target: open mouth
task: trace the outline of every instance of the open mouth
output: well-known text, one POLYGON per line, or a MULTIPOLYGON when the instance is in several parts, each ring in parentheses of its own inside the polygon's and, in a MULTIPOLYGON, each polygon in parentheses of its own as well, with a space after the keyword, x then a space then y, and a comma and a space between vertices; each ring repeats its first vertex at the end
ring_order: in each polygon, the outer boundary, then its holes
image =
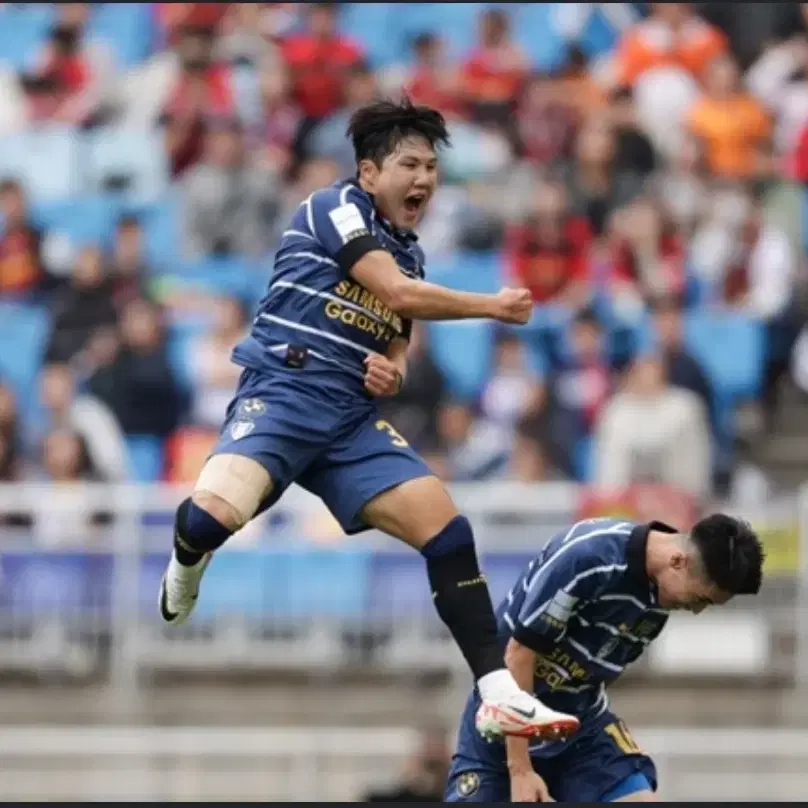
POLYGON ((422 208, 426 201, 426 195, 422 193, 414 193, 407 196, 404 201, 404 204, 407 211, 412 214, 418 213, 422 208))

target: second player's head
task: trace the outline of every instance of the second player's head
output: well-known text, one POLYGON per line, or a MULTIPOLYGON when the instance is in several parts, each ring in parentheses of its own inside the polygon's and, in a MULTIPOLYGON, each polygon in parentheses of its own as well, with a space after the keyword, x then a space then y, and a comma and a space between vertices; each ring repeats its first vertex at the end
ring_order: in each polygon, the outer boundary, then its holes
POLYGON ((699 521, 688 534, 678 534, 663 538, 665 547, 658 557, 658 562, 653 576, 657 583, 660 606, 672 609, 684 609, 697 613, 710 605, 724 603, 734 596, 741 594, 757 594, 761 585, 764 554, 760 540, 749 524, 739 519, 722 514, 714 514, 699 521))
POLYGON ((414 105, 407 99, 399 103, 384 100, 362 107, 353 114, 347 132, 353 143, 356 157, 358 178, 363 189, 372 194, 381 213, 397 229, 412 230, 420 221, 437 186, 437 149, 450 143, 445 121, 440 112, 428 107, 414 105))

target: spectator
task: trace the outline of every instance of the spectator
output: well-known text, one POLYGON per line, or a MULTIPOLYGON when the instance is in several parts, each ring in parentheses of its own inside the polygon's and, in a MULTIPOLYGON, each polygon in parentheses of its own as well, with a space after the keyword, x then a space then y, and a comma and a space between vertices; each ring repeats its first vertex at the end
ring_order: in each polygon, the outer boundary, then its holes
POLYGON ((334 3, 306 3, 305 20, 307 28, 304 32, 288 37, 283 44, 283 56, 290 71, 294 100, 305 116, 298 134, 297 144, 302 145, 316 124, 339 108, 342 97, 346 71, 363 59, 363 52, 359 45, 340 34, 337 29, 338 4, 334 3))
POLYGON ((25 193, 20 183, 15 180, 5 180, 0 183, 0 212, 3 216, 0 233, 0 299, 20 296, 31 297, 48 286, 49 277, 43 265, 42 253, 43 233, 32 223, 28 208, 25 193))
POLYGON ((334 161, 337 165, 341 176, 351 176, 356 170, 353 146, 351 142, 345 135, 351 115, 359 108, 368 104, 378 97, 378 90, 374 72, 365 65, 358 63, 348 69, 344 84, 343 107, 325 119, 313 129, 307 143, 307 152, 313 156, 334 161))
POLYGON ((67 429, 58 429, 49 433, 43 442, 41 462, 43 471, 46 479, 55 483, 75 483, 81 481, 91 481, 95 479, 95 470, 87 452, 86 446, 79 435, 67 429))
POLYGON ((45 408, 48 430, 65 429, 74 433, 82 440, 87 456, 89 466, 93 468, 98 479, 113 482, 123 482, 128 476, 126 445, 119 425, 106 405, 93 396, 82 393, 77 394, 74 376, 69 366, 65 364, 51 364, 42 369, 40 380, 41 401, 45 408))
POLYGON ((605 407, 597 425, 595 456, 595 484, 602 492, 617 491, 633 484, 646 483, 664 484, 688 493, 697 501, 703 501, 710 492, 710 441, 705 408, 693 392, 668 386, 663 363, 659 358, 651 356, 638 360, 629 372, 624 390, 616 395, 605 407))
POLYGON ((671 68, 685 71, 697 79, 702 79, 711 61, 727 52, 727 40, 721 32, 698 17, 693 10, 693 3, 653 3, 650 17, 634 25, 623 36, 619 44, 615 58, 615 79, 618 86, 631 87, 648 72, 671 68))
POLYGON ((660 358, 664 365, 665 374, 670 385, 691 391, 700 399, 714 429, 717 429, 715 401, 711 384, 702 366, 688 351, 684 344, 683 313, 680 299, 672 296, 658 298, 652 302, 653 329, 660 358))
POLYGON ((570 326, 569 334, 559 342, 552 344, 547 357, 547 368, 539 380, 543 382, 545 401, 543 416, 548 458, 556 468, 570 478, 580 478, 583 472, 581 464, 581 447, 589 436, 615 386, 617 368, 607 346, 605 330, 593 309, 584 309, 576 314, 570 326))
POLYGON ((440 731, 429 730, 422 733, 417 749, 407 761, 400 780, 389 789, 371 790, 362 798, 362 802, 420 803, 429 802, 442 802, 446 779, 448 775, 449 755, 446 733, 440 731))
POLYGON ((562 184, 547 182, 539 186, 535 194, 532 209, 520 225, 512 227, 507 237, 507 250, 510 274, 514 281, 530 289, 535 303, 539 305, 553 303, 577 308, 586 302, 591 291, 589 252, 591 237, 589 225, 585 217, 570 215, 566 190, 562 184))
POLYGON ((262 74, 270 73, 283 68, 282 58, 279 49, 266 34, 265 27, 262 23, 262 5, 254 3, 231 3, 224 4, 227 8, 219 23, 219 36, 215 46, 215 56, 218 61, 236 66, 248 66, 262 74))
POLYGON ((609 110, 609 117, 615 129, 616 146, 615 163, 616 170, 643 177, 652 173, 657 165, 657 158, 651 141, 642 130, 631 90, 624 88, 613 93, 609 110))
POLYGON ((544 482, 553 477, 552 470, 548 464, 542 447, 541 432, 535 419, 525 419, 517 423, 509 462, 504 478, 517 482, 530 483, 544 482))
POLYGON ((22 469, 22 459, 20 455, 19 433, 20 427, 15 398, 13 391, 6 383, 0 383, 0 483, 7 483, 16 481, 21 477, 22 469))
POLYGON ((85 347, 92 333, 98 329, 117 322, 117 314, 113 301, 113 284, 105 274, 101 251, 96 247, 90 246, 82 249, 76 257, 70 282, 67 286, 56 293, 52 305, 52 329, 46 354, 46 362, 68 362, 85 347))
POLYGON ((617 145, 615 129, 604 116, 600 115, 589 119, 580 130, 577 137, 572 161, 566 166, 562 175, 568 190, 573 214, 587 217, 594 235, 598 236, 603 233, 612 214, 639 194, 643 186, 642 179, 633 173, 619 170, 615 163, 617 145))
POLYGON ((686 286, 685 259, 684 244, 672 221, 666 217, 659 204, 648 196, 636 200, 614 216, 612 232, 612 263, 609 292, 613 307, 627 316, 654 296, 668 294, 684 294, 686 286))
POLYGON ((157 25, 161 35, 161 45, 175 45, 182 37, 184 31, 191 27, 195 27, 208 30, 214 30, 222 21, 227 13, 230 3, 157 3, 156 8, 157 25))
POLYGON ((189 257, 242 255, 257 256, 265 254, 272 246, 271 236, 278 211, 279 177, 252 165, 245 151, 243 131, 237 122, 231 119, 212 121, 206 136, 204 160, 183 178, 183 223, 185 252, 189 257))
POLYGON ((173 178, 181 176, 201 159, 204 148, 205 124, 210 117, 230 116, 235 108, 235 95, 230 67, 213 59, 213 36, 210 29, 189 27, 182 30, 178 44, 168 60, 152 65, 152 75, 145 78, 144 84, 146 93, 158 86, 162 92, 159 96, 158 111, 165 125, 165 141, 173 178))
POLYGON ((145 254, 144 235, 141 223, 136 215, 123 215, 118 220, 113 238, 112 249, 108 259, 108 273, 113 285, 114 303, 118 310, 126 303, 135 298, 148 296, 147 292, 150 270, 145 254))
POLYGON ((280 175, 288 171, 292 164, 292 150, 301 120, 301 113, 292 100, 288 73, 284 65, 280 65, 277 69, 267 70, 261 74, 259 87, 260 101, 260 111, 255 121, 249 128, 247 133, 249 150, 257 156, 259 164, 280 175))
POLYGON ((710 65, 707 74, 706 95, 695 104, 688 117, 689 130, 703 144, 707 165, 713 175, 728 180, 745 180, 765 176, 771 171, 770 146, 771 126, 765 110, 751 95, 741 88, 737 65, 729 55, 715 59, 710 65))
POLYGON ((445 116, 453 118, 461 112, 458 97, 458 77, 455 70, 446 57, 444 42, 438 34, 426 31, 415 38, 413 44, 414 65, 404 83, 404 91, 414 103, 438 108, 445 116))
POLYGON ((515 122, 518 150, 522 156, 533 163, 548 166, 569 157, 572 147, 579 111, 570 104, 557 80, 546 75, 534 75, 526 81, 517 110, 515 122))
POLYGON ((86 33, 92 12, 92 4, 84 3, 57 4, 57 21, 43 52, 38 56, 35 76, 50 83, 56 103, 52 110, 51 119, 66 124, 88 125, 101 122, 108 113, 115 70, 114 58, 105 45, 95 42, 88 42, 86 33))
POLYGON ((210 331, 193 339, 188 350, 189 373, 193 389, 192 418, 196 424, 219 429, 243 368, 231 363, 230 355, 234 346, 244 337, 248 321, 246 308, 235 298, 219 297, 213 304, 213 326, 210 331))
POLYGON ((507 127, 523 83, 527 75, 528 61, 521 48, 511 40, 509 17, 506 10, 498 8, 484 10, 480 18, 479 43, 462 67, 462 96, 469 114, 473 120, 479 123, 492 123, 503 127, 507 127))
POLYGON ((149 436, 165 438, 177 427, 184 408, 182 396, 168 362, 165 341, 159 311, 154 305, 142 300, 135 300, 126 305, 122 314, 118 343, 112 356, 103 357, 107 363, 99 366, 88 381, 88 392, 104 402, 112 411, 126 436, 149 436))

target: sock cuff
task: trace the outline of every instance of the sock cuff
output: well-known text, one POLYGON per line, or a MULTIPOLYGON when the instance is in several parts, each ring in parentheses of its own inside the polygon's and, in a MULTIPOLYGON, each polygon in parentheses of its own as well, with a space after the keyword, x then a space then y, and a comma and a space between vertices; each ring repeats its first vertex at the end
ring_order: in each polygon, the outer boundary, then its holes
POLYGON ((181 503, 177 510, 176 525, 176 532, 179 539, 190 548, 199 552, 207 552, 217 549, 230 537, 231 531, 217 520, 205 510, 196 505, 189 497, 181 503))
POLYGON ((472 527, 468 519, 460 513, 452 519, 440 532, 426 543, 421 549, 422 555, 427 558, 433 558, 453 553, 465 548, 474 547, 474 539, 472 527))

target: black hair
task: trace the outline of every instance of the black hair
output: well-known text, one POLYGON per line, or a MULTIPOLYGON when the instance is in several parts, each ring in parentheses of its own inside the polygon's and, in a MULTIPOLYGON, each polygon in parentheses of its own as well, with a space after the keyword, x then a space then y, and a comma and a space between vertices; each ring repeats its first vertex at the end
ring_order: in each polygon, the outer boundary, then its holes
POLYGON ((595 309, 590 305, 579 310, 574 314, 573 323, 576 325, 590 326, 603 331, 603 325, 595 309))
POLYGON ((757 594, 761 586, 763 565, 765 554, 759 538, 750 525, 743 520, 723 514, 713 514, 701 520, 691 529, 690 536, 700 553, 708 578, 722 590, 732 595, 743 594, 757 594))
POLYGON ((414 105, 407 97, 398 102, 388 100, 381 100, 360 108, 352 115, 346 134, 352 140, 357 163, 364 159, 371 159, 378 167, 386 157, 393 153, 404 139, 414 136, 425 138, 432 148, 449 145, 450 139, 444 117, 438 110, 425 106, 414 105))
POLYGON ((411 45, 412 49, 416 52, 423 51, 421 50, 434 46, 438 41, 438 36, 432 32, 428 31, 420 33, 413 38, 411 45))

